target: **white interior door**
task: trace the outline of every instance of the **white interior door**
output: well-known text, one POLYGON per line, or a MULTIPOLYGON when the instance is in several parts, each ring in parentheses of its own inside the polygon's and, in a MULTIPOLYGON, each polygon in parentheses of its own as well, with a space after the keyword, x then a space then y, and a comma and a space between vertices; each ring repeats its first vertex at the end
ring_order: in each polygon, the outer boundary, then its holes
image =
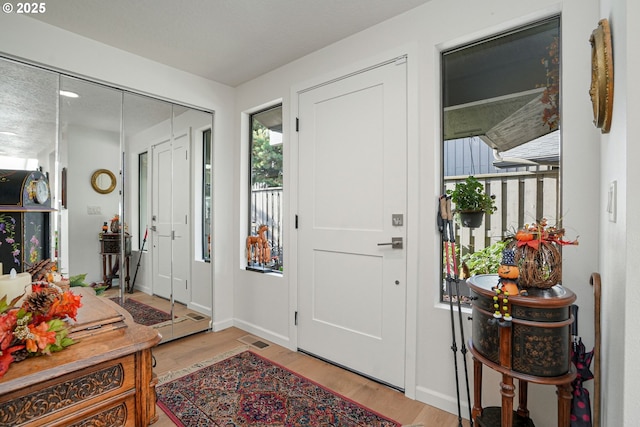
POLYGON ((153 249, 152 253, 153 263, 153 275, 152 286, 154 294, 167 299, 171 299, 171 256, 172 226, 171 214, 172 201, 171 178, 171 141, 167 139, 153 146, 152 151, 153 162, 152 167, 152 235, 153 249))
POLYGON ((299 348, 399 388, 404 388, 405 356, 406 261, 406 228, 405 223, 407 182, 406 161, 407 134, 406 129, 406 60, 402 58, 299 94, 299 125, 298 334, 299 348), (403 242, 402 250, 385 244, 399 237, 403 242))
POLYGON ((186 305, 191 301, 189 288, 190 284, 189 275, 190 269, 191 249, 189 227, 190 219, 190 166, 189 157, 190 137, 191 133, 188 128, 174 135, 173 148, 173 228, 174 232, 173 247, 173 287, 174 299, 186 305))
POLYGON ((188 129, 175 134, 173 141, 167 140, 153 146, 152 185, 153 265, 153 293, 169 300, 173 294, 173 300, 186 304, 190 302, 189 276, 190 270, 190 235, 189 231, 190 181, 190 166, 189 162, 190 144, 190 132, 188 129))

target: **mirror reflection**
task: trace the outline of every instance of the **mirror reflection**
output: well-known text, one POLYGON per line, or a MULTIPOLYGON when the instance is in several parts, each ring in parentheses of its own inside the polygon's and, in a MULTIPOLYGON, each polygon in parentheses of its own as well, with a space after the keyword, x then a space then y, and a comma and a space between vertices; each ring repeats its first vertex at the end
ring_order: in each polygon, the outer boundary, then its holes
POLYGON ((0 57, 0 88, 3 100, 0 110, 0 169, 39 170, 48 176, 52 190, 52 206, 57 210, 50 215, 50 256, 65 277, 83 275, 85 285, 92 285, 105 296, 123 304, 139 323, 147 324, 159 330, 165 341, 210 328, 212 309, 212 265, 210 261, 211 147, 212 114, 27 65, 0 57), (61 193, 65 193, 65 204, 60 203, 61 193), (58 179, 64 169, 65 180, 58 179))
POLYGON ((103 194, 107 194, 111 192, 115 189, 116 183, 116 179, 114 174, 110 171, 106 169, 99 169, 92 175, 91 182, 93 189, 97 192, 103 194))

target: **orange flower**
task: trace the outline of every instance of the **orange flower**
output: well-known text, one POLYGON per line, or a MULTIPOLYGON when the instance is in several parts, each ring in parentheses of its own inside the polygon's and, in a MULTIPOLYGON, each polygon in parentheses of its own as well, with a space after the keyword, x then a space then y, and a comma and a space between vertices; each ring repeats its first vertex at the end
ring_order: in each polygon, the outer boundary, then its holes
POLYGON ((56 343, 56 331, 49 331, 49 324, 46 322, 41 322, 37 327, 30 324, 28 326, 31 333, 34 337, 33 339, 29 338, 25 340, 27 351, 34 353, 40 350, 44 353, 49 353, 46 349, 48 345, 56 343))
POLYGON ((7 313, 0 315, 0 351, 3 351, 7 349, 13 340, 13 331, 16 325, 17 321, 17 310, 12 310, 7 313))
POLYGON ((10 348, 3 350, 0 356, 0 378, 6 373, 9 368, 10 364, 14 361, 12 353, 16 351, 24 348, 24 345, 17 345, 19 346, 14 346, 10 348))
POLYGON ((77 311, 81 304, 81 295, 76 295, 69 291, 65 291, 53 302, 47 314, 47 317, 52 318, 56 317, 61 318, 67 316, 76 321, 77 311))

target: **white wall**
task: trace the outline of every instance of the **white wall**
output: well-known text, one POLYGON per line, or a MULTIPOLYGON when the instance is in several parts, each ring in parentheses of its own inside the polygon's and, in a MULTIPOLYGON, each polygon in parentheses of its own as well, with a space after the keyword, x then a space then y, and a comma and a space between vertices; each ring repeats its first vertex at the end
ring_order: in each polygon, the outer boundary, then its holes
MULTIPOLYGON (((578 294, 578 302, 583 308, 581 330, 587 345, 593 344, 592 290, 588 283, 591 272, 598 270, 600 201, 598 197, 600 144, 599 133, 591 124, 591 108, 588 93, 590 82, 590 48, 588 38, 598 19, 598 0, 543 0, 538 2, 506 0, 471 2, 460 0, 433 0, 404 15, 378 25, 262 76, 237 88, 235 127, 241 129, 242 114, 273 100, 282 99, 285 122, 285 184, 286 202, 293 216, 296 207, 295 184, 290 177, 295 171, 295 149, 286 134, 293 134, 292 120, 295 116, 293 88, 304 87, 305 82, 318 82, 378 61, 385 54, 394 55, 403 50, 409 54, 409 151, 416 156, 409 156, 409 218, 418 218, 408 224, 408 234, 415 237, 408 242, 408 318, 407 395, 455 413, 455 388, 448 312, 438 301, 440 238, 435 226, 435 201, 440 190, 440 150, 439 51, 558 13, 562 13, 563 163, 563 220, 571 235, 580 234, 580 246, 567 249, 563 268, 565 285, 578 294), (584 197, 585 189, 593 192, 594 197, 584 197)), ((242 243, 245 235, 243 190, 246 186, 245 151, 242 146, 247 139, 242 132, 234 151, 237 181, 235 205, 241 210, 234 227, 238 232, 235 244, 235 323, 295 348, 295 328, 292 323, 296 303, 295 262, 295 235, 290 216, 285 222, 285 275, 280 279, 244 271, 241 267, 242 243)), ((529 405, 533 420, 540 425, 554 425, 556 401, 555 388, 531 385, 529 405)), ((484 405, 498 405, 500 399, 497 375, 485 368, 484 405)))
POLYGON ((71 276, 87 273, 85 283, 102 282, 102 259, 100 255, 100 242, 98 238, 103 222, 109 222, 119 211, 119 200, 118 189, 106 195, 95 192, 91 186, 91 175, 98 169, 107 169, 115 173, 117 182, 116 189, 121 187, 121 179, 118 173, 119 167, 120 138, 119 134, 84 128, 76 126, 67 130, 63 137, 68 145, 68 157, 61 167, 67 167, 67 209, 64 214, 67 221, 64 229, 68 230, 68 270, 62 272, 71 276), (88 207, 99 207, 102 215, 89 215, 88 207))
POLYGON ((611 132, 600 137, 600 203, 602 212, 607 203, 607 192, 611 182, 617 181, 617 221, 612 223, 604 213, 600 219, 600 263, 602 267, 603 353, 603 400, 605 420, 604 425, 636 426, 637 422, 636 408, 640 395, 637 385, 640 375, 640 369, 635 361, 640 350, 640 339, 633 325, 640 325, 640 311, 636 308, 640 292, 635 279, 637 275, 636 263, 640 253, 640 225, 637 220, 640 201, 637 195, 640 182, 640 171, 636 163, 640 150, 635 137, 640 131, 640 124, 637 119, 640 115, 640 85, 637 77, 640 72, 640 55, 636 46, 640 33, 637 22, 640 17, 640 6, 635 0, 607 0, 601 2, 599 17, 609 19, 612 34, 614 66, 614 99, 611 132))

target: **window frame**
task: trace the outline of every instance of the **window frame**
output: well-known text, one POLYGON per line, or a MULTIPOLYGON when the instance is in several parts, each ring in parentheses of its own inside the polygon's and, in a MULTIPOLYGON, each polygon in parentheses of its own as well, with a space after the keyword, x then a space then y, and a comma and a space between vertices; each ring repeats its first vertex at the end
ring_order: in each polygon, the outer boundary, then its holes
MULTIPOLYGON (((284 201, 283 203, 284 191, 284 166, 281 159, 279 172, 281 185, 274 187, 265 187, 266 193, 272 190, 270 195, 268 194, 264 197, 271 198, 267 203, 273 207, 270 218, 272 223, 269 227, 267 238, 270 242, 272 261, 268 266, 257 267, 251 263, 246 262, 246 269, 250 271, 281 273, 284 267, 282 253, 284 249, 282 236, 284 231, 283 227, 284 201)), ((254 172, 254 122, 259 115, 280 109, 280 127, 283 135, 282 122, 283 119, 282 114, 283 104, 278 102, 252 112, 248 116, 248 157, 247 161, 248 167, 247 205, 248 209, 247 216, 247 224, 248 236, 253 236, 257 235, 257 228, 260 224, 253 222, 254 215, 257 215, 257 209, 254 205, 254 172)), ((282 157, 284 153, 284 141, 272 145, 278 145, 283 148, 279 154, 282 157)), ((262 125, 265 129, 271 129, 266 126, 262 125)), ((245 252, 245 257, 249 256, 245 252)), ((267 210, 267 216, 270 216, 267 210)))
MULTIPOLYGON (((456 182, 473 175, 479 178, 488 193, 493 195, 495 190, 501 198, 498 202, 498 212, 493 215, 501 216, 496 225, 492 224, 491 229, 485 228, 476 236, 474 231, 465 232, 469 237, 467 241, 462 241, 462 230, 459 235, 455 217, 454 222, 456 242, 455 247, 458 259, 459 274, 464 279, 468 273, 463 264, 464 251, 476 252, 498 242, 508 236, 512 228, 517 229, 546 215, 554 216, 553 221, 561 225, 561 181, 562 167, 560 155, 562 147, 560 129, 561 84, 560 80, 562 36, 561 27, 563 23, 559 14, 541 20, 532 22, 442 51, 440 55, 440 69, 441 73, 440 88, 441 133, 441 174, 442 196, 456 182), (550 106, 556 108, 557 129, 548 133, 557 132, 558 150, 557 163, 540 166, 525 167, 519 166, 510 169, 486 170, 478 157, 485 158, 487 153, 471 148, 471 142, 446 137, 447 133, 447 121, 445 112, 451 107, 458 108, 478 102, 472 99, 461 102, 453 102, 450 94, 446 94, 446 88, 455 85, 452 81, 446 82, 448 74, 445 65, 445 55, 453 53, 458 53, 468 48, 477 48, 486 43, 503 43, 521 39, 530 29, 534 35, 537 29, 544 33, 546 25, 552 29, 548 33, 555 34, 555 38, 550 39, 547 52, 554 50, 554 41, 557 62, 555 66, 556 80, 549 81, 550 68, 547 68, 547 79, 537 88, 545 88, 545 94, 553 84, 558 93, 554 104, 550 106), (537 196, 534 215, 530 215, 523 198, 530 187, 531 178, 524 175, 529 173, 538 179, 537 189, 532 190, 537 196), (507 203, 507 193, 514 190, 518 192, 517 210, 506 211, 512 205, 507 203), (555 192, 555 203, 542 202, 543 186, 546 191, 550 186, 555 192), (460 150, 468 150, 475 167, 464 163, 470 159, 460 155, 460 150), (508 181, 507 174, 515 178, 519 173, 524 177, 515 185, 508 181), (452 157, 450 151, 458 156, 459 165, 452 157), (548 180, 556 183, 552 185, 540 183, 548 180), (516 36, 511 41, 505 38, 511 36, 516 36), (469 247, 464 246, 469 241, 469 247)), ((441 238, 441 272, 440 301, 448 304, 446 284, 445 242, 441 238)), ((468 305, 466 286, 463 279, 460 295, 463 303, 468 305)), ((481 139, 477 136, 464 135, 464 140, 481 139)), ((483 101, 491 101, 492 97, 478 98, 483 101)), ((484 220, 488 221, 491 215, 487 214, 484 220)), ((457 79, 462 79, 463 75, 457 75, 457 79)), ((542 119, 545 125, 550 124, 542 119)), ((505 89, 500 85, 499 90, 505 89)))
POLYGON ((201 166, 202 192, 201 197, 202 201, 201 210, 201 215, 202 239, 201 244, 202 258, 204 262, 211 262, 211 243, 213 199, 213 169, 212 146, 212 128, 207 128, 201 132, 202 138, 202 159, 201 166))

